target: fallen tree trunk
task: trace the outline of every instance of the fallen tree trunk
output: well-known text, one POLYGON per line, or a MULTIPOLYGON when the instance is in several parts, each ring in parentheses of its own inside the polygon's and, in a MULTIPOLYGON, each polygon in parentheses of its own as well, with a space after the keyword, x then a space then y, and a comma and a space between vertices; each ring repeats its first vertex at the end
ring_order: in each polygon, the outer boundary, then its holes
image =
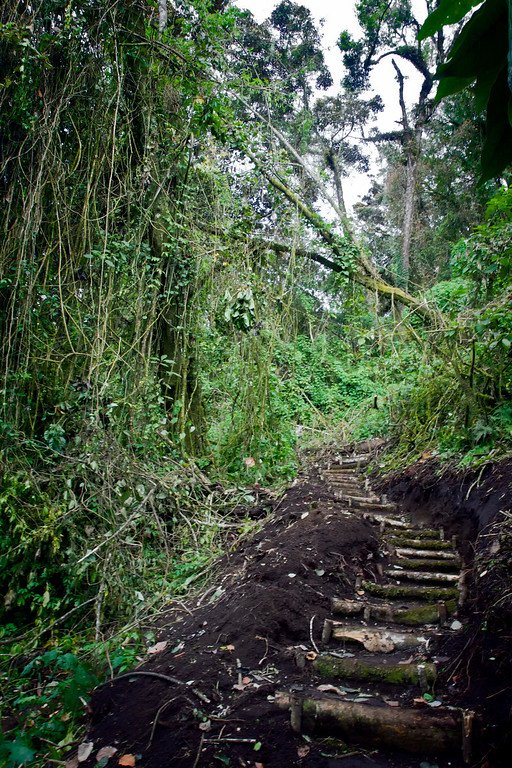
POLYGON ((405 708, 392 708, 385 706, 371 706, 324 697, 310 696, 303 698, 278 691, 275 700, 276 705, 281 709, 289 709, 293 703, 295 728, 304 732, 325 734, 365 746, 387 747, 417 754, 432 755, 454 753, 462 750, 463 738, 463 713, 459 710, 437 709, 433 710, 405 708))

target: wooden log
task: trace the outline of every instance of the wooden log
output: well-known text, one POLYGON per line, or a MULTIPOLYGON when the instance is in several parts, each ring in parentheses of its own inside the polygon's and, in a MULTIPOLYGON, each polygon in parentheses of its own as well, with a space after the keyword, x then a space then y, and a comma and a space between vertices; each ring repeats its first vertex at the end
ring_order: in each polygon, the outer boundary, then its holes
POLYGON ((448 560, 454 561, 460 563, 461 561, 460 557, 457 553, 450 551, 438 551, 422 549, 397 547, 394 551, 397 556, 425 558, 429 558, 448 560))
POLYGON ((332 622, 331 639, 362 644, 367 651, 378 653, 389 653, 398 650, 421 647, 428 642, 428 632, 421 635, 408 631, 395 631, 385 627, 368 628, 347 626, 340 622, 332 622))
POLYGON ((331 602, 331 606, 333 613, 344 615, 356 615, 364 611, 366 604, 364 601, 360 601, 347 599, 333 598, 331 602))
POLYGON ((440 551, 448 550, 455 551, 450 541, 414 538, 408 538, 404 536, 389 537, 393 540, 389 542, 395 547, 402 547, 424 550, 442 550, 440 551))
POLYGON ((385 575, 390 578, 401 580, 424 582, 449 583, 451 584, 456 583, 458 584, 460 579, 460 574, 440 573, 426 571, 406 570, 395 568, 389 568, 385 570, 385 575))
POLYGON ((342 497, 347 500, 350 506, 356 506, 372 504, 380 504, 381 502, 380 497, 374 496, 370 497, 355 495, 352 493, 346 493, 344 490, 342 493, 342 497))
POLYGON ((439 531, 434 529, 424 529, 407 527, 407 523, 405 526, 393 528, 386 532, 386 536, 389 536, 398 538, 402 538, 406 537, 416 539, 429 539, 439 541, 443 540, 442 539, 439 531))
MULTIPOLYGON (((325 696, 305 696, 302 702, 302 726, 303 732, 329 735, 356 744, 402 750, 407 752, 426 756, 460 752, 462 748, 462 714, 459 710, 439 708, 433 709, 393 708, 385 706, 373 706, 340 700, 325 696)), ((290 694, 278 692, 275 698, 275 705, 282 709, 290 709, 290 694)))
POLYGON ((357 508, 362 508, 376 512, 377 511, 381 510, 385 512, 391 512, 397 510, 397 505, 391 502, 376 502, 370 501, 363 500, 365 501, 353 501, 351 505, 357 508))
POLYGON ((423 689, 426 683, 427 687, 433 684, 437 675, 437 670, 435 664, 428 663, 418 664, 373 664, 362 658, 341 658, 326 654, 320 654, 313 662, 313 668, 323 677, 330 678, 334 677, 374 683, 379 682, 404 685, 420 685, 423 689))
POLYGON ((385 532, 386 525, 394 525, 408 527, 409 524, 404 520, 397 516, 392 517, 388 517, 384 515, 379 514, 375 515, 369 512, 362 512, 361 517, 366 520, 373 524, 379 525, 381 534, 384 534, 385 532))
POLYGON ((391 562, 404 568, 405 570, 419 568, 422 570, 434 570, 449 572, 458 572, 460 568, 460 564, 457 560, 426 558, 408 558, 394 557, 391 562))
POLYGON ((433 601, 447 599, 458 599, 459 593, 457 588, 420 585, 382 585, 364 581, 361 587, 369 593, 385 598, 414 598, 427 601, 433 601))
POLYGON ((331 608, 334 614, 343 615, 356 615, 364 612, 365 620, 387 621, 407 626, 421 626, 425 624, 442 623, 446 620, 447 614, 455 612, 457 605, 455 600, 448 601, 445 605, 444 601, 433 605, 412 604, 406 607, 390 604, 374 603, 367 601, 358 601, 332 598, 331 608))

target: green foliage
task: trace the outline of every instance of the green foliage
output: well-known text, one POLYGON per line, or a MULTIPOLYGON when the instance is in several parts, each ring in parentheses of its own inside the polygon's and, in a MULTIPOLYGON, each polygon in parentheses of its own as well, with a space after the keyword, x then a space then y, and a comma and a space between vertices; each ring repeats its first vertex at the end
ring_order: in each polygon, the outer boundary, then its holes
MULTIPOLYGON (((482 150, 481 163, 482 176, 484 180, 499 176, 512 161, 512 128, 510 120, 512 100, 509 84, 509 67, 508 63, 509 45, 508 4, 506 0, 487 0, 464 25, 451 46, 447 61, 438 68, 437 76, 440 80, 437 99, 456 93, 474 83, 475 101, 480 110, 486 108, 486 139, 482 150)), ((443 27, 463 18, 476 2, 453 0, 445 0, 429 17, 420 31, 419 40, 424 39, 443 27)))

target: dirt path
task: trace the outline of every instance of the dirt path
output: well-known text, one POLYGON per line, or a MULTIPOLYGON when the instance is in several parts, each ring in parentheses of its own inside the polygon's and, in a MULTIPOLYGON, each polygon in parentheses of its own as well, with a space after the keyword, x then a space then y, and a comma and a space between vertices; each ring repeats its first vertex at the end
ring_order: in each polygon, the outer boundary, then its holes
POLYGON ((226 559, 212 588, 192 604, 171 607, 160 633, 161 651, 150 656, 136 671, 95 690, 91 704, 93 715, 88 739, 93 745, 92 757, 82 765, 94 765, 98 750, 109 745, 117 750, 108 765, 117 765, 119 756, 133 754, 136 765, 146 768, 228 766, 255 768, 335 768, 400 768, 455 767, 471 763, 475 725, 471 709, 461 707, 449 675, 443 673, 459 649, 462 624, 456 613, 466 594, 465 569, 455 541, 427 521, 404 516, 397 505, 375 495, 361 471, 371 456, 342 456, 290 489, 256 537, 226 559))

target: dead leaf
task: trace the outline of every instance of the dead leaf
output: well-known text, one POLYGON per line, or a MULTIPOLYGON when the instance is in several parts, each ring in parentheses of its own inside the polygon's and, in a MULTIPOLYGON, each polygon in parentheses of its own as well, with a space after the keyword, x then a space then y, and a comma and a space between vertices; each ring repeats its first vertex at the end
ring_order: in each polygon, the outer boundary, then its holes
POLYGON ((305 745, 298 747, 297 751, 298 757, 302 759, 308 755, 310 751, 310 747, 306 745, 305 745))
POLYGON ((150 654, 156 654, 162 652, 167 646, 167 641, 161 641, 152 646, 147 649, 147 653, 150 654))
POLYGON ((252 680, 251 678, 246 676, 242 678, 242 684, 247 685, 251 684, 252 680))
POLYGON ((79 763, 78 758, 76 755, 65 761, 65 768, 78 768, 79 763))
POLYGON ((136 763, 136 759, 135 755, 131 754, 125 754, 120 757, 118 761, 118 765, 122 766, 126 766, 128 768, 134 768, 136 763))
POLYGON ((243 459, 243 461, 247 468, 251 468, 255 466, 256 465, 256 461, 255 460, 252 456, 250 456, 243 459))
POLYGON ((83 742, 78 746, 77 755, 78 762, 82 762, 86 761, 91 754, 93 750, 94 746, 94 742, 83 742))
POLYGON ((96 758, 96 762, 99 762, 104 759, 109 759, 118 751, 117 748, 110 746, 106 746, 97 751, 96 758))
POLYGON ((202 722, 198 726, 201 731, 206 732, 210 731, 212 727, 212 724, 210 720, 206 720, 208 721, 202 722))

